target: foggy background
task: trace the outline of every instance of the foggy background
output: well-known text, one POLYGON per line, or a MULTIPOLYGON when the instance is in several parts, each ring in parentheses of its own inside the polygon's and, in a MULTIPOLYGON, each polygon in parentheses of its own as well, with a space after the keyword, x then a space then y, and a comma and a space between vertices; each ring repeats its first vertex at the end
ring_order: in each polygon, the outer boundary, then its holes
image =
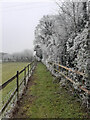
POLYGON ((2 50, 1 52, 9 53, 18 52, 22 51, 26 49, 33 49, 34 32, 35 28, 39 22, 39 21, 43 16, 44 15, 56 14, 57 7, 54 0, 50 1, 52 0, 44 1, 42 0, 42 3, 41 1, 33 0, 34 1, 26 2, 1 2, 2 4, 1 9, 2 7, 2 50))

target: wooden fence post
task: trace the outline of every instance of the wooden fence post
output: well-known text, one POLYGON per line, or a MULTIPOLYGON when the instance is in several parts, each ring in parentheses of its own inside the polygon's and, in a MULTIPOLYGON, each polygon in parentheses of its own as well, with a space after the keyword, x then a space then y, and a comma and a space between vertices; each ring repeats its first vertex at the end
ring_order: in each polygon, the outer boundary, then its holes
POLYGON ((34 63, 31 63, 31 69, 30 70, 32 74, 32 64, 34 63))
POLYGON ((33 60, 33 70, 34 68, 34 64, 35 64, 33 60))
POLYGON ((29 78, 29 64, 28 66, 28 80, 29 78))
POLYGON ((25 66, 24 75, 24 85, 26 85, 26 68, 25 66))
POLYGON ((17 100, 19 96, 19 71, 17 71, 17 100))
POLYGON ((32 64, 30 64, 30 77, 31 75, 32 64))

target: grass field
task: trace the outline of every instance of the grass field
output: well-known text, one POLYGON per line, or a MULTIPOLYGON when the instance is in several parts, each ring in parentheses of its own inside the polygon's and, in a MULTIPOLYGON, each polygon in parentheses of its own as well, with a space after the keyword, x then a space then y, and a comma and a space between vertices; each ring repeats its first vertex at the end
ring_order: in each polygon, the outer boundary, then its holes
POLYGON ((0 83, 1 85, 1 82, 3 83, 9 79, 16 74, 16 72, 21 70, 27 65, 29 64, 26 62, 10 62, 8 63, 2 63, 2 81, 1 80, 0 83))
MULTIPOLYGON (((0 80, 0 84, 2 84, 12 77, 16 74, 16 72, 21 70, 30 63, 26 62, 9 62, 7 63, 2 63, 2 80, 0 80)), ((9 97, 11 95, 7 94, 13 92, 16 87, 16 79, 10 83, 9 82, 9 86, 8 84, 4 89, 0 91, 0 94, 2 94, 2 101, 6 101, 9 97)), ((24 74, 20 75, 20 76, 19 80, 22 76, 23 77, 24 74)))

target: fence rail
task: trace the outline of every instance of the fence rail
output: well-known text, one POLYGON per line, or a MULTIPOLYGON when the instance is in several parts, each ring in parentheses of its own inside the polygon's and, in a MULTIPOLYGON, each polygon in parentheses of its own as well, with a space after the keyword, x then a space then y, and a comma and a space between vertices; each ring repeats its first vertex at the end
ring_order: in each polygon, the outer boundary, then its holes
POLYGON ((17 75, 14 76, 7 81, 3 84, 0 86, 0 90, 4 89, 5 87, 17 77, 17 75))
MULTIPOLYGON (((49 64, 56 65, 67 70, 72 72, 83 76, 86 77, 86 75, 84 73, 77 71, 72 70, 72 69, 62 65, 52 62, 48 62, 49 64)), ((56 69, 53 69, 59 73, 72 83, 76 85, 76 82, 67 76, 63 73, 56 69)), ((78 85, 80 86, 76 86, 78 87, 85 92, 90 95, 90 91, 83 87, 84 86, 78 85)))
POLYGON ((19 97, 19 88, 22 84, 23 82, 25 87, 26 87, 28 81, 25 80, 27 79, 28 80, 32 73, 35 67, 36 63, 34 60, 33 62, 32 62, 29 64, 23 69, 21 71, 17 71, 16 75, 11 78, 4 83, 0 86, 0 92, 2 90, 9 84, 16 79, 16 87, 13 93, 12 92, 9 98, 5 104, 3 106, 0 112, 0 115, 4 112, 8 105, 11 101, 12 99, 15 95, 17 92, 17 101, 19 97), (19 77, 21 74, 22 73, 24 72, 24 76, 22 81, 19 81, 19 77), (27 68, 27 72, 26 70, 27 68))

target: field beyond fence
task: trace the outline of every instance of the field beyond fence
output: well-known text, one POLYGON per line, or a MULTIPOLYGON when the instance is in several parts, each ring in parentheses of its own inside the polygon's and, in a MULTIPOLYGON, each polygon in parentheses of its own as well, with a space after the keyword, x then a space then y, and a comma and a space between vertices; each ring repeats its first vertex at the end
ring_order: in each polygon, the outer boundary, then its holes
MULTIPOLYGON (((24 63, 24 68, 19 71, 17 71, 15 75, 6 81, 5 78, 2 82, 2 85, 0 85, 0 97, 2 94, 2 99, 0 103, 0 115, 5 116, 9 113, 7 112, 11 112, 10 111, 13 105, 14 107, 17 100, 18 102, 18 100, 27 84, 28 80, 32 73, 35 67, 35 62, 33 62, 29 63, 26 67, 24 63), (6 82, 3 82, 4 81, 6 82)), ((10 68, 11 67, 8 67, 8 72, 10 68)))

